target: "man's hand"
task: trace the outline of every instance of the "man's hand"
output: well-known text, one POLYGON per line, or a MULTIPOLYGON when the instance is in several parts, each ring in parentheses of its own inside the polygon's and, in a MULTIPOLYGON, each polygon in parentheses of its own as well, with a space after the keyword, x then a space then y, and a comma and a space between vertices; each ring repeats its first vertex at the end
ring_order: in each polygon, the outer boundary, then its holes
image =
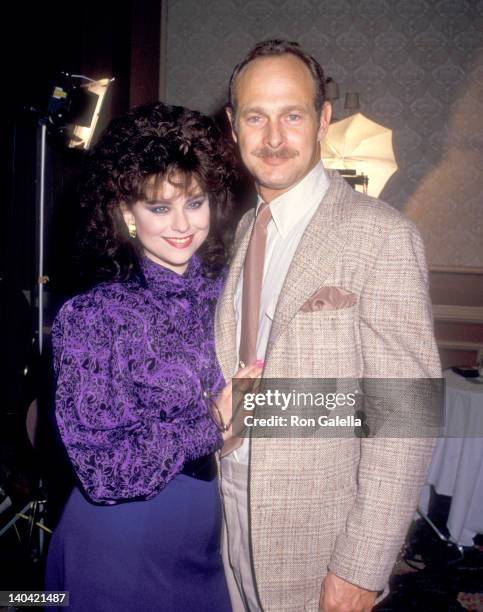
POLYGON ((329 571, 323 582, 319 606, 319 612, 369 612, 373 609, 374 602, 377 596, 377 592, 367 590, 352 584, 346 581, 329 571))

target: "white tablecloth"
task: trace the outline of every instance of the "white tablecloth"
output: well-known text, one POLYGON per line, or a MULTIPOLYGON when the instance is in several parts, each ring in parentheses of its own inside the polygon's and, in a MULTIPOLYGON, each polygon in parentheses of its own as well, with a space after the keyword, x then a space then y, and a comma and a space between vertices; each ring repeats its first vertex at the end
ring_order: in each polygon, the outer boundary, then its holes
POLYGON ((447 524, 452 540, 461 546, 472 546, 474 536, 478 533, 483 533, 483 384, 474 384, 449 370, 444 373, 446 381, 445 410, 445 433, 455 437, 443 437, 439 439, 434 452, 426 483, 422 491, 419 503, 419 509, 426 514, 428 509, 431 484, 437 493, 452 497, 447 524))

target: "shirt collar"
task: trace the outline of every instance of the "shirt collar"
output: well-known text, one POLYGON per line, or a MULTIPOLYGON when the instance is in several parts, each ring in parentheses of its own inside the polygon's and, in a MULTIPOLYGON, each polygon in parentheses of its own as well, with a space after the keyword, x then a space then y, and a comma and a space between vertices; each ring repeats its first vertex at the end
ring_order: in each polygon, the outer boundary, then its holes
MULTIPOLYGON (((311 211, 315 212, 315 207, 319 204, 329 185, 329 180, 321 160, 319 161, 313 169, 298 183, 288 191, 270 202, 270 209, 272 214, 272 218, 277 230, 284 239, 292 228, 307 214, 311 211)), ((263 200, 258 195, 257 206, 257 210, 263 200)))

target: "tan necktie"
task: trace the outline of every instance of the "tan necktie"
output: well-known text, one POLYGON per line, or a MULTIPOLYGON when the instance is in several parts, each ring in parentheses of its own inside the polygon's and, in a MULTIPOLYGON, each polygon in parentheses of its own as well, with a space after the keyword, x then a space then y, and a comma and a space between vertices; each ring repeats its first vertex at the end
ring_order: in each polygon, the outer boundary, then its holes
POLYGON ((257 358, 256 350, 260 312, 260 305, 267 234, 267 227, 272 217, 269 205, 265 202, 260 205, 252 232, 244 264, 243 275, 242 316, 239 356, 241 361, 248 365, 253 364, 257 358))

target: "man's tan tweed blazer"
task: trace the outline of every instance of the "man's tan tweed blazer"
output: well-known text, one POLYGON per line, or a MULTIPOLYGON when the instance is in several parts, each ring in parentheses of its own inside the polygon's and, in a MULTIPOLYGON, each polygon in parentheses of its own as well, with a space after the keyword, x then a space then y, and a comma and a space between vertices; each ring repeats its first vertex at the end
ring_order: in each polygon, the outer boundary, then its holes
MULTIPOLYGON (((419 233, 405 216, 382 202, 355 192, 336 172, 328 172, 331 185, 302 237, 279 296, 265 359, 264 378, 382 377, 440 378, 440 365, 434 338, 424 251, 419 233), (307 299, 323 286, 338 287, 357 295, 356 305, 338 310, 300 311, 307 299)), ((413 515, 430 460, 433 443, 432 439, 362 438, 326 439, 301 438, 281 439, 251 438, 249 474, 249 507, 253 563, 262 609, 275 612, 317 610, 322 581, 328 569, 350 582, 370 590, 381 590, 385 587, 413 515)), ((216 341, 218 357, 226 380, 232 376, 237 366, 234 290, 244 261, 255 212, 249 211, 241 220, 236 234, 234 258, 216 314, 216 341)))

